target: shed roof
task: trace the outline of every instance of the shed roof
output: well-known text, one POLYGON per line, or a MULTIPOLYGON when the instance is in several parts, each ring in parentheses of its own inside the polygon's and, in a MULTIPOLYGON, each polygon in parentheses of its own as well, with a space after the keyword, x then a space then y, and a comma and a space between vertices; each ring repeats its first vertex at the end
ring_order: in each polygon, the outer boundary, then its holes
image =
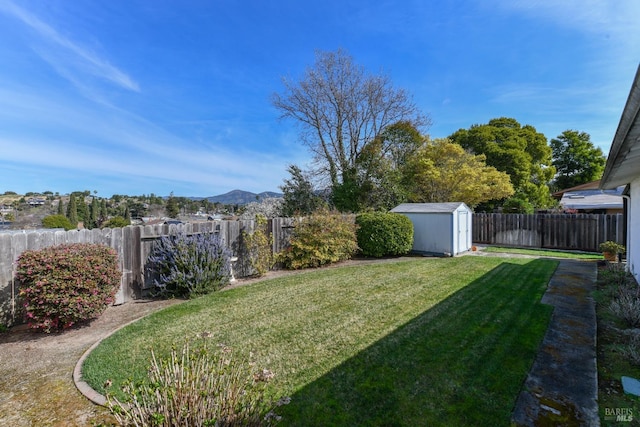
POLYGON ((471 210, 462 202, 447 202, 443 203, 403 203, 392 209, 391 212, 400 213, 452 213, 462 206, 467 210, 471 210))

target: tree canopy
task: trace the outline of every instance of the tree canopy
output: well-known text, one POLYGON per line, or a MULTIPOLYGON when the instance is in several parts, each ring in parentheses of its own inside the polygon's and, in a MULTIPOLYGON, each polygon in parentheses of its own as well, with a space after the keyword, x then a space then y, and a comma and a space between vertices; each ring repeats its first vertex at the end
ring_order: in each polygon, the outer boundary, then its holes
POLYGON ((601 176, 605 166, 606 158, 601 149, 595 146, 591 141, 589 133, 572 130, 566 130, 556 138, 551 140, 550 145, 552 150, 553 162, 557 172, 554 182, 554 189, 559 190, 573 187, 599 179, 601 176))
POLYGON ((404 171, 409 201, 414 202, 440 202, 461 201, 472 207, 488 200, 508 197, 515 193, 508 174, 499 171, 494 167, 485 165, 485 154, 475 155, 464 150, 461 146, 446 139, 436 139, 427 142, 410 157, 404 171))
MULTIPOLYGON (((311 151, 316 161, 315 174, 325 177, 337 196, 336 201, 352 200, 361 194, 359 180, 368 172, 363 170, 367 162, 359 162, 359 158, 370 143, 380 136, 387 127, 397 122, 408 122, 415 126, 426 126, 429 122, 428 118, 420 113, 407 92, 393 86, 388 76, 383 74, 367 74, 364 68, 354 63, 353 58, 341 49, 333 52, 317 51, 314 65, 306 70, 303 78, 298 81, 283 79, 284 89, 283 94, 273 94, 272 103, 281 113, 282 118, 293 119, 300 127, 300 139, 311 151)), ((380 153, 392 152, 388 144, 394 144, 393 138, 379 139, 380 153)))
MULTIPOLYGON (((554 204, 548 186, 555 173, 555 169, 552 164, 552 153, 545 136, 530 125, 523 126, 514 119, 502 117, 490 120, 487 124, 474 125, 467 129, 460 129, 451 135, 449 139, 475 154, 484 154, 488 165, 508 174, 515 191, 514 197, 524 201, 537 208, 545 208, 554 204)), ((506 200, 496 200, 495 205, 501 205, 506 200)))

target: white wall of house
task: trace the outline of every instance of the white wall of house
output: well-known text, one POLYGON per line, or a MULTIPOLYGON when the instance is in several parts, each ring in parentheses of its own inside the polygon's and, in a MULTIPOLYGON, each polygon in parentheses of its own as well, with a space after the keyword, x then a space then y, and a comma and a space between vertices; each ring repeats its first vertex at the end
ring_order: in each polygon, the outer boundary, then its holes
POLYGON ((628 210, 627 245, 627 267, 640 284, 640 175, 630 183, 630 194, 631 196, 628 210))

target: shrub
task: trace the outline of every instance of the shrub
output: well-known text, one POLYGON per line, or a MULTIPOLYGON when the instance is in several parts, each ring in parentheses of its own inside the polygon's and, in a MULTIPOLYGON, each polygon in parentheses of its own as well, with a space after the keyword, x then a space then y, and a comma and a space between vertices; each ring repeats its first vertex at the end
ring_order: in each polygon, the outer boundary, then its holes
POLYGON ((626 271, 623 264, 611 263, 607 263, 605 268, 599 271, 598 276, 598 283, 613 296, 622 287, 627 287, 633 284, 635 280, 631 274, 626 271))
POLYGON ((250 273, 259 276, 263 276, 273 266, 273 258, 270 239, 268 235, 267 224, 266 218, 258 213, 255 220, 256 226, 252 233, 248 233, 243 230, 242 235, 242 240, 243 258, 248 261, 250 273))
POLYGON ((625 357, 633 364, 640 367, 640 336, 634 334, 630 339, 627 345, 625 345, 620 349, 620 353, 625 357))
POLYGON ((118 257, 114 249, 102 245, 90 244, 70 244, 23 252, 18 259, 16 277, 21 283, 20 296, 24 299, 24 303, 27 320, 32 329, 48 332, 66 329, 78 323, 97 318, 114 299, 115 294, 120 284, 121 274, 118 267, 118 257))
POLYGON ((67 217, 63 215, 51 215, 47 216, 42 219, 42 223, 44 228, 63 228, 66 230, 70 230, 75 228, 67 217))
POLYGON ((109 220, 102 224, 102 228, 122 228, 127 226, 130 225, 130 221, 126 219, 121 216, 116 216, 109 219, 109 220))
POLYGON ((219 289, 228 284, 231 278, 230 251, 216 234, 201 234, 187 235, 183 233, 172 236, 164 236, 155 243, 149 258, 149 263, 156 276, 155 285, 157 295, 165 297, 193 297, 206 294, 219 289))
MULTIPOLYGON (((152 350, 148 382, 135 384, 129 383, 122 388, 126 398, 121 401, 107 393, 108 405, 113 415, 121 425, 142 426, 254 426, 269 425, 280 417, 271 412, 266 412, 272 407, 264 397, 265 383, 274 376, 269 370, 253 371, 251 363, 233 356, 231 349, 225 346, 220 346, 215 350, 210 350, 205 342, 192 350, 186 343, 180 353, 174 349, 168 359, 157 358, 152 350)), ((289 400, 281 400, 282 405, 289 400)))
POLYGON ((357 251, 356 226, 352 217, 330 212, 326 210, 321 210, 298 221, 295 227, 289 248, 279 253, 276 260, 281 262, 286 269, 299 269, 320 266, 349 259, 357 251))
POLYGON ((637 285, 629 286, 623 286, 618 287, 617 295, 614 297, 609 306, 609 310, 616 316, 623 320, 628 326, 633 327, 640 326, 640 297, 637 285))
POLYGON ((413 243, 413 225, 411 221, 407 216, 396 213, 371 212, 361 214, 356 217, 356 223, 358 227, 357 234, 357 240, 361 253, 366 256, 377 257, 402 255, 407 253, 411 250, 413 243))

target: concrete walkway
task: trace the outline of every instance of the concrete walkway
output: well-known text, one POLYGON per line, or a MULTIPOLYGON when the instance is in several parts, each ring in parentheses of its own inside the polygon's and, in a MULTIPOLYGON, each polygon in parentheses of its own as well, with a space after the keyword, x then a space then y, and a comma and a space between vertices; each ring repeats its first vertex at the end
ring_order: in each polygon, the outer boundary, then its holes
POLYGON ((569 426, 600 426, 597 401, 596 324, 595 303, 591 296, 597 277, 597 263, 567 260, 563 260, 553 276, 541 301, 554 307, 552 317, 538 354, 517 400, 512 419, 513 425, 520 426, 558 425, 569 426))

